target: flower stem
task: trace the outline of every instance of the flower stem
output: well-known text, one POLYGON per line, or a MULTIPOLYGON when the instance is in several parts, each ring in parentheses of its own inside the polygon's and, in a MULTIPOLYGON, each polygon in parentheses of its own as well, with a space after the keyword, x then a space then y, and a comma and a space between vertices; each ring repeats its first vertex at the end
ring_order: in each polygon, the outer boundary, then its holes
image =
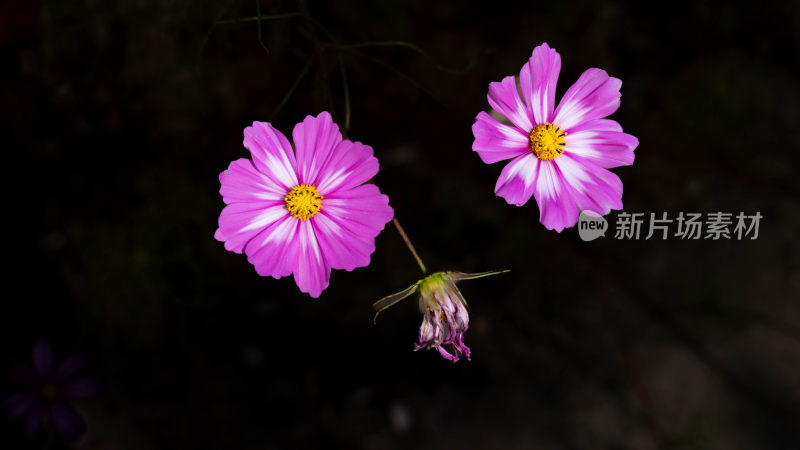
POLYGON ((426 268, 420 257, 406 234, 403 228, 395 217, 392 218, 392 221, 405 243, 409 250, 411 252, 422 271, 423 274, 426 274, 426 268))

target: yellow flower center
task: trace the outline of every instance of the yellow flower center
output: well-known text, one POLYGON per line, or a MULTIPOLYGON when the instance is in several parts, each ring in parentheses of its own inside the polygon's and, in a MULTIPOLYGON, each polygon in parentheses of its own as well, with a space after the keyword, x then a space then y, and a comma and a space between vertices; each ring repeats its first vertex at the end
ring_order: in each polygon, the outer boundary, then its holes
POLYGON ((310 185, 300 184, 291 189, 284 198, 287 208, 291 215, 301 220, 306 220, 318 213, 321 208, 323 196, 317 190, 314 186, 310 185))
POLYGON ((568 145, 564 139, 564 137, 567 133, 558 126, 551 123, 545 123, 535 127, 529 136, 531 149, 538 158, 544 160, 551 160, 562 154, 566 145, 568 145))

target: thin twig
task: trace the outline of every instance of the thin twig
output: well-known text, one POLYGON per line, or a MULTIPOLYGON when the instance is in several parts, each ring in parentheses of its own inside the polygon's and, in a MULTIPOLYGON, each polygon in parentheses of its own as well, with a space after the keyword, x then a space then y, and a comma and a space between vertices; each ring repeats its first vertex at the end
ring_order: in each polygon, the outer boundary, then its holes
POLYGON ((462 75, 475 67, 477 61, 474 59, 467 64, 464 68, 459 70, 447 68, 436 62, 436 60, 428 53, 413 43, 396 40, 390 41, 381 41, 365 42, 353 44, 348 44, 338 45, 334 48, 341 49, 352 49, 374 47, 398 47, 410 49, 426 58, 435 68, 443 72, 455 75, 462 75))
POLYGON ((304 77, 307 73, 313 62, 316 57, 316 54, 311 56, 302 70, 279 104, 273 111, 269 118, 271 122, 277 114, 287 102, 294 92, 304 77))
MULTIPOLYGON (((257 14, 256 16, 244 17, 240 17, 231 19, 219 20, 215 21, 214 25, 233 24, 252 22, 259 22, 266 20, 274 20, 295 17, 303 16, 303 14, 299 12, 292 12, 288 13, 283 13, 267 15, 257 14)), ((259 7, 260 10, 260 4, 259 7)))
POLYGON ((411 252, 421 269, 423 274, 426 274, 426 268, 420 257, 416 251, 410 240, 406 234, 403 228, 400 224, 396 217, 392 217, 392 221, 405 243, 409 250, 411 252))
MULTIPOLYGON (((263 49, 267 52, 267 55, 271 55, 269 50, 264 43, 262 37, 262 29, 261 24, 262 20, 260 19, 256 21, 257 23, 257 31, 258 39, 259 43, 263 49)), ((258 17, 261 18, 260 0, 256 0, 256 12, 258 17)))
POLYGON ((339 67, 341 75, 343 86, 344 95, 345 111, 345 121, 344 126, 345 130, 349 130, 350 124, 350 117, 351 113, 350 108, 350 101, 349 92, 345 69, 343 59, 341 55, 337 55, 338 57, 339 67))
POLYGON ((198 63, 206 47, 215 28, 218 23, 220 18, 224 15, 232 4, 233 0, 228 0, 222 7, 218 12, 214 22, 210 26, 208 31, 204 37, 198 50, 197 59, 198 63))
POLYGON ((412 78, 389 64, 381 60, 365 54, 355 49, 336 47, 340 51, 350 53, 365 60, 370 61, 387 69, 399 76, 418 89, 427 95, 436 103, 446 110, 458 121, 463 124, 467 124, 455 111, 446 104, 440 100, 431 92, 425 88, 412 78))

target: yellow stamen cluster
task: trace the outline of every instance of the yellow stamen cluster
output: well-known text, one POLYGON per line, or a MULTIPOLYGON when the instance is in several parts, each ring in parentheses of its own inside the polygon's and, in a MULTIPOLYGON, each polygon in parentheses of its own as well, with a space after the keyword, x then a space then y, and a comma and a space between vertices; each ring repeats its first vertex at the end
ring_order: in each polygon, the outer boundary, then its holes
POLYGON ((539 159, 546 160, 551 160, 562 154, 567 144, 564 137, 567 133, 558 126, 551 123, 545 123, 535 127, 529 136, 530 142, 530 148, 539 159))
POLYGON ((314 186, 310 185, 300 184, 291 189, 284 198, 287 209, 291 215, 301 220, 306 220, 318 213, 321 208, 323 196, 317 190, 314 186))

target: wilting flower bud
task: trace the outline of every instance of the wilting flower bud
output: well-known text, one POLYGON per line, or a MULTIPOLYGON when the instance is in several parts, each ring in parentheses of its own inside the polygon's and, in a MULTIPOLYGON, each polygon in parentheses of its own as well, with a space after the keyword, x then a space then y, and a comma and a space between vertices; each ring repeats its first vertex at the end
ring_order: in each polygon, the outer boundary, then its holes
POLYGON ((423 315, 423 319, 419 332, 419 342, 414 346, 414 350, 436 348, 444 358, 456 362, 463 356, 470 360, 470 349, 463 343, 463 337, 469 325, 469 316, 465 300, 452 279, 449 278, 448 273, 438 272, 422 280, 419 286, 419 308, 423 315), (451 345, 451 352, 444 346, 451 345))
POLYGON ((380 312, 397 303, 415 292, 419 291, 419 309, 423 315, 423 319, 419 332, 419 340, 414 347, 415 351, 423 348, 428 349, 436 348, 444 358, 454 362, 458 361, 461 357, 466 357, 469 361, 471 351, 464 343, 464 334, 468 328, 469 322, 469 316, 466 301, 454 283, 459 280, 480 278, 505 272, 505 270, 470 274, 458 272, 439 272, 429 275, 403 291, 386 297, 373 304, 376 313, 375 320, 380 312))

